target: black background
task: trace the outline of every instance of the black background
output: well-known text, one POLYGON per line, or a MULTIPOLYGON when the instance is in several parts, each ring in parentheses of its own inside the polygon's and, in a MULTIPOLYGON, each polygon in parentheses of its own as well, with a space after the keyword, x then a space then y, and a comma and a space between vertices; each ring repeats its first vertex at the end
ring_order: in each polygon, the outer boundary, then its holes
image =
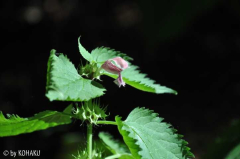
MULTIPOLYGON (((81 34, 81 43, 89 51, 100 46, 104 46, 116 49, 134 58, 133 64, 138 65, 142 71, 162 85, 178 90, 178 96, 168 94, 158 95, 139 91, 128 85, 124 88, 118 88, 110 77, 102 77, 102 84, 107 88, 107 92, 101 99, 102 104, 108 107, 110 114, 109 120, 114 120, 114 115, 120 115, 125 119, 130 111, 138 106, 152 109, 177 129, 180 134, 184 134, 184 138, 188 141, 193 153, 199 158, 208 152, 207 145, 215 139, 219 132, 240 116, 239 112, 240 82, 239 75, 240 61, 239 57, 240 49, 240 2, 233 0, 224 1, 218 0, 204 0, 198 1, 186 0, 182 1, 178 0, 120 1, 115 0, 109 1, 45 0, 26 0, 22 1, 2 0, 0 4, 0 36, 1 40, 0 47, 0 110, 5 113, 16 114, 22 117, 29 117, 36 113, 46 110, 55 110, 62 111, 70 102, 50 102, 45 96, 47 62, 50 50, 54 48, 59 52, 66 54, 77 67, 82 58, 78 52, 77 39, 81 34)), ((36 149, 41 151, 41 158, 72 158, 71 153, 86 145, 78 143, 87 139, 84 135, 87 126, 77 122, 75 124, 53 128, 47 130, 11 137, 1 138, 1 156, 3 150, 9 150, 36 149)), ((100 130, 111 132, 117 138, 121 138, 116 128, 112 126, 101 126, 95 129, 95 137, 100 130)))

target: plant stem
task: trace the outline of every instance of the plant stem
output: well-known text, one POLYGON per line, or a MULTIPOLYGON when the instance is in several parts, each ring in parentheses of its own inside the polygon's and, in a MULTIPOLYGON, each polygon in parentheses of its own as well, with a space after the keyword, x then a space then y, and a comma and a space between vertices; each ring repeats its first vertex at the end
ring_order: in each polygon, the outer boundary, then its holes
POLYGON ((93 137, 92 130, 92 124, 90 123, 88 124, 87 125, 87 147, 88 159, 92 159, 92 135, 93 137))
POLYGON ((121 155, 119 154, 114 154, 116 155, 109 156, 104 159, 115 159, 121 157, 121 155))
POLYGON ((113 125, 117 125, 117 123, 113 121, 102 121, 100 120, 95 123, 97 124, 104 124, 113 125))

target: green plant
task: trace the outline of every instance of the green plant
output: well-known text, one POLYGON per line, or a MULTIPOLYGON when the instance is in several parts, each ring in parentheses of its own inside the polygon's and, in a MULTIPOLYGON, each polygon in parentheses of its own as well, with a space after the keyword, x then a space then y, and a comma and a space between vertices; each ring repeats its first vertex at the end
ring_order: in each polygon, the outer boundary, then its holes
POLYGON ((187 142, 182 139, 182 135, 177 134, 175 129, 169 124, 163 122, 163 118, 158 117, 158 114, 145 108, 135 108, 128 116, 126 120, 122 120, 119 116, 115 116, 115 121, 107 121, 106 108, 102 107, 96 98, 104 95, 105 89, 99 82, 102 75, 105 75, 115 79, 115 83, 120 87, 126 84, 143 91, 159 94, 164 93, 170 93, 177 94, 177 92, 169 88, 157 84, 152 80, 146 77, 146 74, 140 73, 139 68, 129 62, 133 59, 118 51, 104 47, 94 49, 91 54, 81 45, 79 37, 78 43, 80 53, 86 61, 86 65, 81 65, 77 70, 68 57, 61 53, 57 55, 55 50, 51 50, 48 62, 46 94, 50 101, 58 100, 59 101, 69 101, 73 102, 63 112, 51 111, 45 111, 37 114, 29 118, 22 118, 16 115, 7 115, 7 119, 1 111, 0 116, 0 137, 17 135, 45 129, 56 126, 71 123, 73 119, 82 121, 87 124, 87 147, 85 151, 80 152, 75 158, 103 158, 102 154, 95 149, 93 150, 92 142, 93 132, 92 134, 93 125, 108 124, 116 126, 123 138, 125 145, 115 140, 108 133, 100 133, 99 136, 113 155, 105 156, 106 159, 120 158, 121 159, 169 159, 194 158, 194 155, 190 152, 190 148, 187 147, 187 142))

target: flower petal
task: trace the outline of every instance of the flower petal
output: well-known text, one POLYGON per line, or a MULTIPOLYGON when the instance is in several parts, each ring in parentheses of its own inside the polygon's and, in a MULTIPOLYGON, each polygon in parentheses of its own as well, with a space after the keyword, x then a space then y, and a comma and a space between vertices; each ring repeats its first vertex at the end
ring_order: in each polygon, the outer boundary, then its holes
POLYGON ((113 81, 115 82, 114 83, 118 85, 119 87, 123 86, 124 88, 125 84, 125 83, 122 78, 121 73, 119 73, 119 75, 117 79, 113 81))
POLYGON ((118 77, 115 81, 114 79, 114 83, 118 85, 119 87, 124 86, 125 86, 125 83, 122 78, 121 73, 124 69, 128 68, 128 62, 123 59, 120 57, 115 57, 115 58, 107 60, 101 67, 102 68, 106 71, 114 74, 118 74, 118 77))
POLYGON ((128 62, 123 59, 120 57, 116 57, 111 60, 115 61, 122 69, 124 69, 128 68, 128 62))
POLYGON ((122 70, 123 69, 119 68, 113 64, 110 60, 107 60, 101 67, 108 72, 115 74, 119 74, 122 70))

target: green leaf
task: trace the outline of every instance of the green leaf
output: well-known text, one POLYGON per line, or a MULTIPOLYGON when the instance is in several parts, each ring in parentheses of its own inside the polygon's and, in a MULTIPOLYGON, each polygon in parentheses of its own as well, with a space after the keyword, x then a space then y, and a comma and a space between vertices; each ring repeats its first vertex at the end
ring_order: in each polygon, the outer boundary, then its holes
MULTIPOLYGON (((131 65, 130 60, 134 60, 130 57, 129 57, 125 54, 121 53, 121 52, 110 49, 110 48, 101 47, 93 50, 91 53, 92 56, 94 61, 100 64, 99 66, 109 59, 120 56, 121 57, 127 61, 128 61, 129 65, 129 68, 125 69, 122 73, 122 76, 125 83, 133 87, 143 91, 159 94, 164 93, 170 93, 177 94, 177 91, 171 89, 164 86, 158 85, 160 84, 155 84, 155 81, 148 78, 146 74, 140 73, 138 66, 131 65)), ((117 75, 104 71, 104 74, 115 79, 118 77, 117 75)))
POLYGON ((78 73, 76 69, 72 63, 71 63, 67 57, 62 54, 58 56, 55 55, 56 50, 52 50, 50 55, 48 64, 47 83, 47 91, 46 95, 49 99, 51 101, 55 100, 66 101, 87 101, 93 98, 99 97, 99 96, 103 95, 105 90, 102 85, 94 81, 87 79, 82 78, 78 73))
POLYGON ((73 116, 73 107, 74 109, 73 104, 71 104, 65 108, 63 112, 63 113, 73 116))
POLYGON ((129 61, 133 60, 133 59, 125 54, 120 52, 121 51, 116 51, 113 49, 111 49, 107 47, 100 47, 95 49, 91 51, 91 54, 94 62, 95 61, 97 63, 102 64, 109 59, 113 59, 112 58, 120 56, 121 57, 127 61, 129 61))
MULTIPOLYGON (((111 59, 115 57, 121 57, 126 60, 129 64, 129 68, 125 69, 122 73, 122 76, 125 83, 133 87, 143 91, 159 94, 164 93, 170 93, 177 94, 177 91, 174 90, 164 86, 159 85, 161 84, 156 84, 154 80, 149 79, 146 74, 140 73, 138 66, 130 65, 132 64, 128 61, 134 60, 133 59, 125 54, 106 47, 100 47, 93 50, 92 50, 91 54, 86 51, 82 46, 80 43, 80 37, 79 40, 79 48, 81 53, 83 57, 91 63, 97 63, 98 67, 100 68, 103 63, 109 59, 111 59)), ((118 76, 105 71, 103 71, 103 74, 113 78, 116 79, 118 76)))
MULTIPOLYGON (((177 94, 177 91, 174 90, 164 86, 162 86, 159 84, 155 84, 155 81, 150 79, 151 78, 145 77, 148 75, 141 73, 139 71, 137 66, 131 65, 130 66, 130 67, 126 69, 122 72, 122 76, 125 83, 133 87, 143 91, 159 94, 166 93, 170 93, 177 94)), ((104 71, 104 74, 115 79, 118 77, 117 75, 109 73, 109 72, 104 71)))
POLYGON ((147 109, 141 108, 135 108, 129 115, 125 121, 121 121, 121 118, 117 116, 116 119, 118 126, 119 131, 123 137, 124 141, 129 148, 133 156, 137 159, 158 159, 162 158, 179 159, 193 158, 195 156, 190 152, 190 148, 187 147, 187 142, 182 139, 182 135, 176 134, 176 130, 172 128, 170 124, 163 122, 163 118, 158 117, 158 114, 154 113, 154 112, 147 109))
POLYGON ((11 136, 13 136, 25 133, 30 133, 34 131, 43 130, 52 127, 60 125, 67 124, 71 123, 71 116, 61 112, 53 111, 47 111, 41 112, 29 118, 22 118, 17 115, 8 115, 7 114, 8 118, 5 118, 5 117, 1 111, 0 112, 0 137, 11 136))
POLYGON ((81 45, 80 40, 80 36, 78 39, 78 45, 80 54, 88 61, 91 62, 93 61, 92 55, 81 45))
POLYGON ((122 143, 118 141, 113 139, 113 138, 109 133, 101 132, 99 134, 99 138, 103 141, 108 149, 115 155, 112 156, 117 156, 117 158, 122 159, 134 159, 134 158, 130 153, 128 149, 125 144, 122 143))
POLYGON ((232 150, 231 150, 225 159, 240 159, 240 144, 239 144, 232 150))

